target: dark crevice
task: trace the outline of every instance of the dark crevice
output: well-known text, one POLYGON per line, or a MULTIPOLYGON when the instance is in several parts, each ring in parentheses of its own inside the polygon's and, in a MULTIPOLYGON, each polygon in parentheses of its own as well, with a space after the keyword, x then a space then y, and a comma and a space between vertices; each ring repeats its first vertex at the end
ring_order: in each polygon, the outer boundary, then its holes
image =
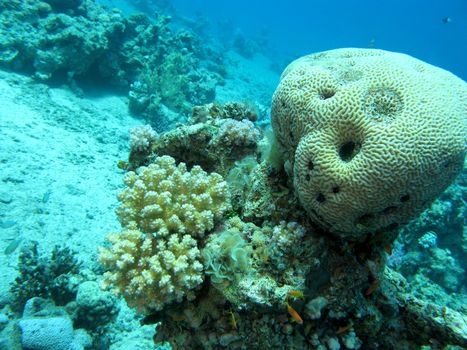
POLYGON ((400 197, 400 202, 406 202, 410 200, 410 196, 407 194, 400 197))
POLYGON ((358 218, 356 224, 359 225, 367 226, 371 223, 370 222, 374 217, 374 215, 372 214, 365 214, 358 218))
POLYGON ((324 100, 328 99, 334 96, 335 95, 335 91, 334 90, 329 88, 326 88, 319 92, 319 94, 321 99, 324 100))
POLYGON ((314 165, 312 161, 309 161, 308 164, 308 170, 311 171, 314 169, 314 165))
POLYGON ((325 196, 321 193, 319 193, 316 198, 316 199, 318 203, 322 203, 325 202, 325 196))
POLYGON ((339 156, 343 162, 349 162, 359 153, 360 149, 360 144, 353 141, 348 141, 340 146, 339 151, 339 156))
POLYGON ((386 208, 385 208, 382 213, 386 215, 394 213, 397 209, 398 208, 394 206, 390 206, 386 208))

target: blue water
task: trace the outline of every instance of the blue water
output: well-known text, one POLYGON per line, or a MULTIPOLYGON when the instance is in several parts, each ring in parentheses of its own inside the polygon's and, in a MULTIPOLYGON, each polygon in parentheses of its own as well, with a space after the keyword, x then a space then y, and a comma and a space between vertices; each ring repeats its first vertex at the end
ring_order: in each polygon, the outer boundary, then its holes
POLYGON ((194 1, 174 0, 173 4, 179 14, 191 17, 204 16, 208 18, 214 33, 220 22, 230 22, 234 27, 238 27, 247 36, 257 36, 266 30, 272 51, 276 51, 280 56, 293 58, 313 52, 344 47, 372 47, 406 53, 425 61, 448 70, 466 80, 467 76, 467 66, 464 61, 467 54, 467 0, 425 1, 418 0, 414 1, 401 0, 383 1, 310 1, 305 0, 283 1, 269 1, 249 0, 227 1, 203 0, 194 1), (443 22, 444 17, 448 17, 452 20, 447 23, 443 22))

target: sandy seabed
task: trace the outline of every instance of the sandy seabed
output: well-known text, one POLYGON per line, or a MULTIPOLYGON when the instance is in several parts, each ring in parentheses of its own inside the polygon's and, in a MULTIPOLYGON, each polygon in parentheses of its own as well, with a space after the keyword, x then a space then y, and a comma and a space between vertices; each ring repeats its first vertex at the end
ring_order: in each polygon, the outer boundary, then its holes
MULTIPOLYGON (((104 92, 89 94, 79 97, 66 87, 54 87, 35 81, 29 77, 10 72, 0 71, 0 265, 0 308, 11 303, 10 285, 17 276, 18 256, 22 247, 30 241, 38 241, 40 253, 48 256, 55 245, 67 246, 74 250, 84 269, 94 269, 98 267, 97 248, 102 245, 107 233, 121 229, 114 211, 118 204, 117 195, 123 186, 123 171, 117 168, 118 161, 127 157, 129 149, 128 130, 145 122, 129 114, 126 97, 104 92)), ((235 53, 230 53, 229 77, 224 86, 218 88, 216 101, 223 102, 234 100, 254 101, 267 108, 279 76, 266 69, 268 63, 262 56, 248 61, 235 53)), ((121 311, 116 321, 109 328, 112 349, 153 349, 153 326, 140 327, 137 315, 122 302, 121 311)))

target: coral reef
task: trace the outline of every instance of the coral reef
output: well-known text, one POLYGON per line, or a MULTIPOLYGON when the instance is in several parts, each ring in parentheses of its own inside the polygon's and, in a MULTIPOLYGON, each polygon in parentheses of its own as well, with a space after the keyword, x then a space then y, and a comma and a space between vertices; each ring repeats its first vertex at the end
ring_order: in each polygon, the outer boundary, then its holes
MULTIPOLYGON (((128 302, 146 314, 142 324, 157 323, 155 341, 169 341, 173 348, 235 349, 248 348, 298 348, 302 349, 327 348, 388 348, 395 349, 416 348, 436 340, 438 346, 453 344, 464 347, 464 333, 467 326, 461 317, 459 304, 452 303, 442 308, 421 292, 415 293, 406 279, 385 266, 390 246, 397 233, 380 232, 360 242, 335 239, 310 221, 292 191, 287 188, 287 176, 282 170, 273 169, 265 160, 260 164, 255 156, 250 155, 223 166, 227 174, 228 190, 235 201, 228 218, 219 217, 218 224, 200 234, 188 230, 185 236, 191 243, 192 255, 178 251, 181 237, 178 219, 172 231, 164 225, 153 226, 141 216, 145 206, 132 204, 117 211, 125 230, 121 233, 110 236, 111 247, 102 249, 101 260, 110 270, 107 274, 107 282, 118 288, 128 302), (171 265, 178 257, 185 263, 179 268, 171 265), (175 235, 174 246, 168 249, 166 244, 175 235), (169 294, 160 281, 172 288, 169 294), (160 258, 170 250, 170 258, 160 258), (184 279, 192 275, 192 285, 184 279), (135 276, 136 284, 130 281, 135 276)), ((193 134, 181 136, 174 144, 187 151, 177 153, 179 159, 190 159, 193 163, 202 159, 198 154, 193 155, 207 134, 212 141, 220 125, 219 112, 212 105, 197 109, 194 118, 198 124, 190 125, 182 131, 193 130, 193 134)), ((139 183, 137 178, 158 161, 156 157, 153 163, 130 175, 128 192, 120 198, 130 203, 147 192, 148 177, 139 183)), ((434 235, 419 235, 417 242, 426 249, 435 249, 434 235)), ((155 157, 161 139, 181 131, 177 130, 161 135, 148 158, 155 157)), ((211 168, 219 169, 224 159, 211 157, 211 168)), ((173 166, 176 162, 171 158, 164 158, 173 166)), ((446 261, 442 254, 440 261, 446 261)))
POLYGON ((123 227, 134 226, 146 233, 151 233, 158 237, 164 237, 171 233, 186 234, 202 237, 205 232, 213 229, 215 221, 220 219, 224 213, 229 208, 227 187, 221 176, 215 173, 209 175, 198 166, 193 167, 188 173, 185 163, 176 164, 176 160, 169 156, 161 156, 146 168, 139 168, 138 173, 128 172, 125 176, 124 182, 128 186, 118 196, 122 204, 117 210, 117 214, 123 227))
POLYGON ((186 30, 172 31, 169 27, 170 17, 159 15, 155 21, 140 13, 125 18, 118 10, 108 11, 93 0, 77 0, 69 1, 51 0, 44 2, 36 0, 12 1, 1 0, 0 29, 4 34, 0 40, 0 66, 14 70, 28 73, 43 81, 66 80, 72 88, 78 92, 77 80, 86 80, 96 84, 103 81, 114 86, 129 88, 129 109, 136 114, 140 114, 155 122, 164 130, 172 124, 166 122, 164 108, 172 109, 179 113, 188 114, 193 105, 210 102, 215 98, 215 86, 223 83, 222 70, 222 54, 202 44, 201 40, 193 33, 186 30))
POLYGON ((125 297, 128 303, 146 311, 153 309, 159 310, 164 306, 173 302, 180 302, 185 296, 190 300, 194 298, 193 290, 203 282, 203 266, 200 260, 200 253, 197 240, 213 229, 215 224, 229 208, 229 198, 226 184, 220 175, 213 173, 209 175, 198 166, 193 167, 189 173, 184 163, 176 164, 174 159, 168 156, 163 156, 155 159, 154 163, 139 169, 137 174, 131 171, 125 175, 125 182, 128 187, 118 196, 122 204, 117 210, 120 221, 125 231, 108 236, 112 247, 101 249, 100 259, 103 264, 111 270, 105 274, 105 284, 113 286, 125 297))
POLYGON ((21 334, 23 347, 27 349, 42 350, 48 349, 53 350, 69 349, 73 341, 73 328, 71 320, 65 317, 52 317, 48 318, 33 318, 23 319, 19 321, 19 327, 21 328, 22 336, 21 334))
POLYGON ((140 72, 138 79, 130 86, 130 110, 136 114, 141 114, 149 116, 159 115, 162 113, 160 109, 162 104, 172 109, 184 114, 188 114, 191 110, 192 106, 208 102, 214 100, 215 96, 215 87, 222 82, 222 78, 217 73, 209 71, 205 68, 199 68, 200 64, 199 59, 192 53, 187 53, 173 52, 164 57, 156 64, 148 65, 140 72))
POLYGON ((130 137, 130 154, 128 164, 125 162, 121 162, 120 167, 127 170, 131 163, 131 169, 135 169, 141 166, 149 163, 152 150, 158 140, 159 136, 157 132, 149 125, 145 125, 143 126, 139 126, 129 129, 130 137))
POLYGON ((257 147, 256 146, 260 138, 260 133, 259 131, 252 122, 246 119, 239 121, 232 119, 227 119, 222 122, 219 128, 219 130, 214 141, 217 145, 221 145, 225 148, 231 149, 234 148, 240 148, 245 149, 257 147))
MULTIPOLYGON (((6 32, 11 34, 3 36, 0 45, 2 55, 1 64, 10 68, 34 72, 36 77, 43 80, 50 79, 56 72, 66 72, 72 76, 82 74, 88 71, 91 67, 101 56, 108 44, 109 39, 113 38, 124 30, 123 19, 117 12, 110 16, 91 1, 72 1, 68 2, 50 1, 50 5, 44 2, 28 0, 16 6, 7 6, 8 11, 2 11, 0 24, 6 32), (68 15, 62 12, 68 6, 70 11, 68 15)), ((2 1, 2 7, 8 1, 2 1)))
POLYGON ((229 284, 229 281, 240 280, 244 274, 251 270, 251 249, 241 235, 238 229, 231 229, 218 234, 212 234, 207 241, 202 253, 206 274, 210 276, 211 282, 215 285, 224 285, 229 284))
POLYGON ((258 147, 262 135, 261 131, 252 121, 256 120, 257 115, 253 108, 242 102, 230 102, 223 105, 215 104, 210 104, 194 107, 188 124, 183 125, 161 134, 150 147, 144 149, 132 147, 130 151, 129 162, 122 167, 132 171, 140 166, 149 164, 152 159, 159 155, 168 155, 186 163, 189 168, 197 164, 207 171, 220 173, 225 176, 235 161, 240 160, 249 155, 258 155, 260 151, 258 147))
POLYGON ((34 350, 74 349, 78 350, 82 349, 86 346, 90 349, 92 341, 89 335, 82 329, 74 329, 71 318, 63 308, 57 307, 50 301, 40 298, 32 298, 26 303, 22 317, 19 321, 18 324, 21 335, 22 348, 34 350))
POLYGON ((64 305, 75 298, 78 284, 80 280, 79 275, 78 277, 80 264, 74 256, 74 252, 68 248, 56 246, 53 250, 50 259, 45 258, 39 254, 38 246, 38 242, 32 242, 22 249, 19 258, 19 275, 15 280, 11 287, 11 292, 15 297, 18 308, 21 309, 26 301, 33 297, 51 298, 59 305, 64 305))
POLYGON ((136 151, 136 152, 140 151, 141 152, 147 151, 151 149, 158 136, 157 131, 156 133, 149 124, 144 126, 139 126, 129 129, 130 137, 130 152, 136 151))
POLYGON ((165 305, 174 302, 179 302, 185 297, 193 300, 194 296, 193 290, 203 282, 203 266, 200 261, 200 255, 196 240, 189 235, 172 234, 164 239, 156 239, 135 229, 130 229, 117 234, 109 235, 108 239, 113 247, 107 249, 103 248, 100 253, 100 260, 110 271, 105 273, 104 287, 111 286, 124 296, 128 304, 146 313, 152 309, 160 310, 165 305))
POLYGON ((328 231, 352 239, 364 239, 365 234, 382 229, 392 229, 421 213, 454 179, 462 170, 466 149, 466 114, 467 84, 450 73, 406 55, 377 50, 361 49, 338 49, 303 57, 293 62, 285 69, 273 98, 272 113, 272 124, 285 161, 285 165, 301 203, 312 220, 328 231))
POLYGON ((112 294, 106 291, 101 290, 99 283, 92 281, 87 281, 79 285, 76 297, 76 306, 75 313, 73 316, 75 327, 80 327, 91 330, 96 330, 103 326, 112 322, 116 317, 119 311, 116 297, 112 294))
POLYGON ((435 201, 431 207, 418 218, 402 228, 393 249, 393 253, 388 262, 391 267, 403 275, 410 283, 410 287, 413 294, 441 306, 447 305, 457 310, 467 311, 464 305, 459 300, 461 296, 467 289, 467 280, 465 276, 465 267, 463 262, 467 260, 467 255, 465 229, 465 196, 466 192, 465 179, 467 173, 465 169, 460 177, 435 201))

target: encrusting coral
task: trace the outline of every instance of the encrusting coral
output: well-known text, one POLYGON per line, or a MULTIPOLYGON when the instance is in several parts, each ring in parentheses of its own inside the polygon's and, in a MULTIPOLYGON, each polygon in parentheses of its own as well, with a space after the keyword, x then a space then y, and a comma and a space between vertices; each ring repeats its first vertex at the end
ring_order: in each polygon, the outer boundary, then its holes
POLYGON ((106 272, 104 284, 113 287, 123 295, 129 304, 143 311, 155 309, 159 311, 164 305, 174 302, 179 302, 185 297, 191 299, 195 296, 191 291, 202 283, 204 274, 197 239, 203 237, 205 233, 213 229, 215 224, 230 207, 227 187, 221 176, 215 173, 209 175, 196 165, 189 173, 184 163, 176 164, 174 159, 168 156, 161 156, 147 167, 141 167, 137 172, 128 172, 125 177, 126 187, 119 196, 122 205, 117 209, 117 213, 124 228, 123 232, 109 235, 108 239, 111 244, 110 248, 101 248, 100 260, 110 271, 106 272))
POLYGON ((423 210, 449 185, 462 169, 466 151, 467 84, 450 73, 406 55, 379 50, 359 49, 339 49, 306 56, 291 63, 282 74, 280 83, 273 97, 272 112, 272 124, 296 192, 311 219, 327 230, 346 238, 359 239, 379 229, 391 229, 405 223, 423 210))

